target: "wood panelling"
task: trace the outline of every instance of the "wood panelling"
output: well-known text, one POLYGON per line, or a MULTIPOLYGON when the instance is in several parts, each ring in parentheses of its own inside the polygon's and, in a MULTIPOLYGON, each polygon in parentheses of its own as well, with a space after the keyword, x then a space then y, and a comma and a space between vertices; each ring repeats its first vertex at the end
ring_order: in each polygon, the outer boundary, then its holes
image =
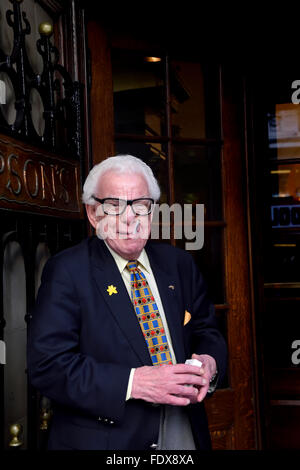
POLYGON ((270 397, 275 398, 289 398, 291 397, 296 398, 300 398, 300 369, 295 367, 296 368, 276 369, 271 369, 269 372, 269 389, 270 397))
POLYGON ((234 398, 235 394, 233 390, 229 389, 225 389, 221 390, 218 390, 213 397, 206 400, 205 405, 208 417, 210 429, 212 431, 218 430, 222 428, 228 428, 232 425, 233 421, 234 413, 233 411, 234 407, 234 398))
POLYGON ((90 53, 90 99, 91 121, 91 136, 92 158, 91 167, 104 159, 114 154, 114 130, 113 107, 113 88, 110 50, 106 33, 102 27, 98 22, 89 21, 87 26, 88 38, 88 46, 90 53))
POLYGON ((271 407, 270 416, 269 439, 269 445, 271 449, 300 449, 300 435, 299 431, 300 413, 300 406, 275 406, 277 405, 271 407), (286 432, 287 428, 289 432, 286 432))
POLYGON ((0 208, 11 209, 41 214, 52 215, 58 217, 78 219, 83 218, 83 213, 80 195, 80 169, 79 162, 69 159, 63 159, 59 156, 43 149, 16 140, 9 136, 0 135, 0 208))
POLYGON ((226 450, 234 448, 234 429, 235 428, 231 427, 230 428, 213 431, 211 432, 212 446, 213 450, 226 450))
POLYGON ((233 424, 234 420, 234 408, 235 404, 234 397, 235 395, 233 390, 229 389, 218 390, 212 399, 206 399, 206 409, 208 417, 210 433, 212 441, 212 447, 216 450, 234 449, 234 430, 235 428, 233 424))
POLYGON ((248 267, 247 231, 246 220, 246 194, 244 187, 245 170, 243 164, 244 154, 241 136, 243 135, 243 93, 240 75, 233 67, 224 67, 222 75, 223 92, 222 111, 222 121, 224 145, 223 150, 223 189, 224 219, 227 224, 225 231, 225 281, 227 296, 226 301, 230 306, 227 316, 230 384, 235 393, 234 420, 234 449, 251 449, 256 447, 254 428, 253 388, 252 375, 252 354, 251 339, 252 335, 250 317, 250 287, 248 267))

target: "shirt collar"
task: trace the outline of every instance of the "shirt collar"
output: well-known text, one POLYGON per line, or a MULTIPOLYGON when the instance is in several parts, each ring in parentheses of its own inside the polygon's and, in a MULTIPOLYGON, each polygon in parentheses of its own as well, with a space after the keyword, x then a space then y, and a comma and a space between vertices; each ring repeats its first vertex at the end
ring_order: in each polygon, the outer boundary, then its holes
MULTIPOLYGON (((117 253, 107 244, 105 240, 104 241, 104 242, 114 259, 121 274, 122 274, 127 265, 128 261, 122 257, 117 253)), ((149 260, 146 252, 144 248, 137 260, 142 269, 143 271, 143 269, 149 273, 151 273, 151 269, 149 260)))
POLYGON ((138 256, 138 261, 139 263, 142 267, 145 270, 149 273, 151 273, 151 269, 149 259, 145 250, 146 249, 143 249, 139 257, 138 256))

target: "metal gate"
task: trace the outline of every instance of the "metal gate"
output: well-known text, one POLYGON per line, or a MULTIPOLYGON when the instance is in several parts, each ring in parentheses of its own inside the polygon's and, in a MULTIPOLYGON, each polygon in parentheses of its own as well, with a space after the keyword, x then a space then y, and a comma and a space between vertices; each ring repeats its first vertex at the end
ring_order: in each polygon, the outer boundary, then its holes
MULTIPOLYGON (((27 327, 31 317, 30 310, 35 300, 44 264, 51 255, 80 241, 85 235, 85 226, 80 196, 84 157, 84 150, 82 126, 84 88, 73 68, 70 73, 62 63, 63 57, 53 43, 61 44, 68 18, 74 19, 76 1, 62 2, 66 6, 59 16, 52 10, 53 21, 45 21, 39 24, 37 41, 29 41, 33 30, 26 12, 34 8, 43 8, 39 13, 41 17, 49 16, 51 2, 27 0, 5 0, 2 4, 0 27, 2 31, 6 28, 6 34, 1 36, 6 50, 0 45, 0 77, 3 93, 0 108, 0 328, 1 376, 0 399, 1 421, 0 434, 1 448, 44 449, 51 420, 51 402, 31 388, 27 381, 26 358, 27 327)), ((78 50, 73 50, 74 58, 78 50)), ((57 2, 52 3, 55 10, 57 2)), ((77 45, 73 39, 72 47, 77 45)))

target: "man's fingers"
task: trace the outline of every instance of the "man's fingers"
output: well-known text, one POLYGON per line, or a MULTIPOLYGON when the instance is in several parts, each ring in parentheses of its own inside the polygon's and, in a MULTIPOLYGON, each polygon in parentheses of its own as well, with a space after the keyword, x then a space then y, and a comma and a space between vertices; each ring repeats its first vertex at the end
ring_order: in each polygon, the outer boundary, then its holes
POLYGON ((206 395, 208 390, 208 386, 204 386, 206 387, 202 387, 199 392, 197 399, 197 403, 198 402, 204 401, 202 400, 204 399, 206 395))
POLYGON ((201 367, 185 364, 178 364, 171 366, 166 366, 172 368, 174 373, 179 374, 188 374, 201 375, 204 373, 204 369, 201 367))
POLYGON ((183 397, 179 397, 174 395, 170 395, 169 398, 166 403, 167 404, 175 406, 186 406, 190 404, 191 403, 190 399, 183 397))
POLYGON ((187 386, 183 385, 179 385, 175 386, 172 392, 172 394, 179 395, 177 396, 185 397, 190 399, 194 399, 198 396, 199 390, 194 387, 187 386))
POLYGON ((144 366, 136 369, 134 373, 131 393, 131 397, 137 399, 141 399, 152 403, 169 404, 180 406, 185 406, 191 403, 195 403, 202 398, 202 394, 201 389, 205 387, 206 390, 208 386, 208 380, 206 376, 199 374, 199 368, 196 366, 182 365, 166 366, 159 368, 148 366, 144 366))
POLYGON ((202 386, 206 384, 207 383, 207 379, 206 378, 201 376, 197 376, 194 374, 184 374, 180 375, 176 375, 175 378, 176 383, 182 384, 193 385, 202 386))

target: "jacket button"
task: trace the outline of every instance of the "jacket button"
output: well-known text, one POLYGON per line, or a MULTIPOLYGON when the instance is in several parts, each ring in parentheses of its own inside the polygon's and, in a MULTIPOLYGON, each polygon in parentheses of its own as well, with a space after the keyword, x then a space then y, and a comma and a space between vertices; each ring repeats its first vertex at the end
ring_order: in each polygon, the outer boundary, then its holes
POLYGON ((150 445, 151 450, 152 449, 156 449, 158 445, 159 444, 153 443, 150 445))
POLYGON ((111 420, 110 419, 109 424, 114 424, 114 422, 115 421, 111 420))

